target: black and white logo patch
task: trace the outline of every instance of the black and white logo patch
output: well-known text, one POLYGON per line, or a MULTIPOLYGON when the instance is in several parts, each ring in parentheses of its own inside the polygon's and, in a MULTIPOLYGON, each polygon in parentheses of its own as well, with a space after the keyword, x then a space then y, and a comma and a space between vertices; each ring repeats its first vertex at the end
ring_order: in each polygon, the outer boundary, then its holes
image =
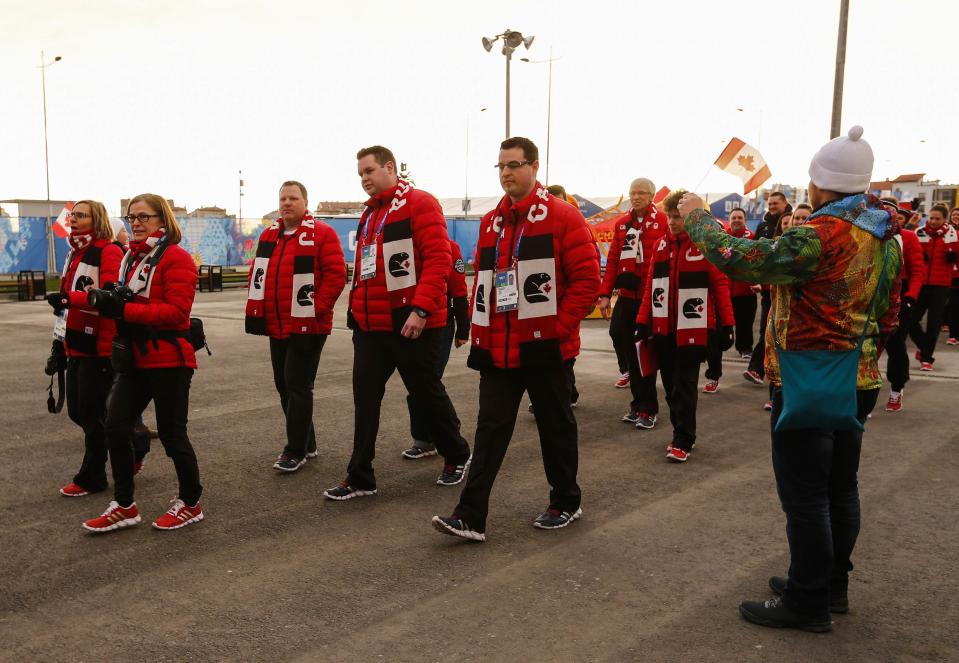
POLYGON ((705 303, 703 299, 698 297, 692 297, 685 300, 682 308, 683 316, 689 319, 695 319, 702 318, 705 311, 705 303))
POLYGON ((313 305, 314 299, 314 286, 311 284, 307 284, 300 287, 297 293, 296 299, 298 304, 301 306, 309 306, 313 305))
POLYGON ((86 275, 82 275, 77 278, 75 284, 75 291, 86 291, 94 286, 94 281, 91 277, 86 275))
POLYGON ((391 256, 388 261, 388 270, 393 277, 399 278, 410 275, 409 269, 410 265, 409 254, 405 252, 400 252, 391 256))
POLYGON ((665 291, 662 287, 658 287, 653 289, 652 294, 652 306, 655 308, 663 308, 664 304, 665 295, 665 291))
POLYGON ((524 280, 523 291, 524 297, 528 303, 539 303, 549 301, 551 292, 553 288, 551 275, 542 272, 538 272, 530 275, 524 280))
POLYGON ((256 268, 253 279, 253 287, 258 290, 263 288, 263 282, 265 278, 265 270, 262 268, 256 268))
POLYGON ((456 272, 461 273, 465 273, 465 264, 462 258, 458 258, 454 263, 454 268, 456 272))
POLYGON ((484 297, 485 284, 479 284, 477 287, 474 305, 474 307, 477 311, 485 313, 486 312, 485 295, 484 297))

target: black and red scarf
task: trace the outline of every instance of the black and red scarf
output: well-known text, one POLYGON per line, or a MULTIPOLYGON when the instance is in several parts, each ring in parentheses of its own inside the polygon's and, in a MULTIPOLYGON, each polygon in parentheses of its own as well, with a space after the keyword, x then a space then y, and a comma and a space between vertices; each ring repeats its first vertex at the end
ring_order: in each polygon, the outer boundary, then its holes
POLYGON ((943 244, 951 244, 959 242, 959 234, 954 226, 947 222, 935 229, 929 227, 928 224, 916 230, 916 235, 921 243, 927 243, 933 239, 943 239, 943 244))
POLYGON ((648 257, 644 255, 643 249, 642 238, 648 227, 656 217, 657 209, 651 202, 641 220, 636 209, 629 211, 626 231, 621 248, 617 279, 614 287, 623 287, 634 289, 639 286, 637 281, 630 284, 622 282, 620 276, 624 274, 641 274, 643 265, 648 257))
MULTIPOLYGON (((293 263, 293 278, 290 314, 294 321, 300 319, 313 321, 317 318, 314 299, 315 285, 316 254, 315 239, 315 219, 307 210, 302 220, 295 230, 292 239, 295 253, 293 263)), ((284 227, 281 221, 277 219, 261 233, 252 267, 246 311, 246 328, 248 333, 262 335, 266 335, 264 298, 267 273, 270 268, 270 261, 284 227)), ((297 328, 306 333, 314 333, 313 324, 298 327, 294 324, 291 333, 298 333, 297 328)), ((271 267, 275 269, 281 269, 278 262, 271 267)))
MULTIPOLYGON (((87 291, 101 287, 100 278, 100 270, 103 248, 110 244, 109 240, 96 241, 91 233, 71 233, 68 239, 71 249, 66 258, 61 276, 60 291, 65 294, 76 291, 87 291), (75 258, 79 260, 72 274, 67 275, 75 258)), ((72 351, 88 355, 97 355, 100 315, 96 310, 84 307, 71 307, 64 311, 66 329, 64 339, 66 346, 72 351)))
POLYGON ((120 264, 118 282, 128 286, 136 295, 149 299, 154 271, 152 257, 162 252, 165 245, 165 229, 160 228, 141 241, 131 241, 128 250, 120 264))
POLYGON ((710 273, 709 263, 685 233, 675 237, 668 233, 660 240, 654 252, 651 291, 652 332, 657 336, 675 334, 677 347, 704 347, 707 342, 712 303, 709 297, 710 273))

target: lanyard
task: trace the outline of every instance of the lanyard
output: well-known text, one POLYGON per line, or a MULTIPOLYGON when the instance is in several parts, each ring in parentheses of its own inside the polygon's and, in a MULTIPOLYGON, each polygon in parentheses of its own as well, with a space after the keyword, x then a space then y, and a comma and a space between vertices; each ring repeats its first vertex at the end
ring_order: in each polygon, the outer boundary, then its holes
POLYGON ((373 227, 372 223, 375 216, 375 212, 370 213, 370 219, 367 223, 369 224, 368 228, 364 229, 363 241, 362 246, 369 245, 371 240, 374 244, 376 240, 382 233, 384 226, 389 214, 389 209, 387 208, 378 226, 375 231, 371 233, 369 229, 373 227))
MULTIPOLYGON (((513 249, 512 256, 512 266, 515 266, 518 261, 518 249, 524 233, 525 231, 526 220, 524 219, 523 224, 520 226, 513 249)), ((504 220, 503 226, 497 238, 495 247, 494 270, 498 270, 499 268, 500 242, 505 233, 506 228, 506 224, 504 220)))

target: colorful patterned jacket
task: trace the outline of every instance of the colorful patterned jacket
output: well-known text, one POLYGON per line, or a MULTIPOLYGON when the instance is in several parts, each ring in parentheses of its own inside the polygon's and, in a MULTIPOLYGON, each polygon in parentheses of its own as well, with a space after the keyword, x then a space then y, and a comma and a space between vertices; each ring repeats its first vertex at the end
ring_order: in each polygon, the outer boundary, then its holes
POLYGON ((896 232, 895 223, 876 198, 865 194, 856 194, 827 203, 812 214, 804 225, 790 228, 775 240, 764 239, 752 240, 731 237, 705 210, 695 210, 685 220, 686 230, 696 245, 714 265, 734 279, 772 284, 772 307, 766 333, 765 369, 767 378, 774 384, 780 384, 776 342, 785 350, 848 350, 856 347, 867 323, 867 309, 875 291, 875 313, 870 317, 859 365, 857 388, 861 390, 878 389, 882 383, 877 361, 886 337, 897 325, 902 257, 898 242, 887 240, 896 232), (887 252, 888 262, 881 283, 880 277, 887 252))

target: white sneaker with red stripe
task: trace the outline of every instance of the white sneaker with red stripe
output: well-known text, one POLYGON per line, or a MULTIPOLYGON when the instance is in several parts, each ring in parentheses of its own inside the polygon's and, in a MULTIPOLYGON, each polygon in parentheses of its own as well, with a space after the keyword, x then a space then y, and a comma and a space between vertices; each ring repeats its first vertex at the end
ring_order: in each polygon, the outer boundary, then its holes
POLYGON ((172 501, 173 505, 166 513, 162 515, 153 522, 153 527, 160 530, 171 530, 178 529, 190 524, 203 520, 204 516, 199 503, 192 507, 185 504, 183 500, 177 498, 172 501))
POLYGON ((139 524, 141 520, 136 503, 131 503, 130 507, 122 507, 115 501, 111 501, 106 511, 99 517, 86 521, 81 525, 87 530, 96 533, 102 533, 132 526, 139 524))
POLYGON ((615 388, 627 388, 630 383, 630 376, 628 372, 622 374, 615 383, 615 388))

